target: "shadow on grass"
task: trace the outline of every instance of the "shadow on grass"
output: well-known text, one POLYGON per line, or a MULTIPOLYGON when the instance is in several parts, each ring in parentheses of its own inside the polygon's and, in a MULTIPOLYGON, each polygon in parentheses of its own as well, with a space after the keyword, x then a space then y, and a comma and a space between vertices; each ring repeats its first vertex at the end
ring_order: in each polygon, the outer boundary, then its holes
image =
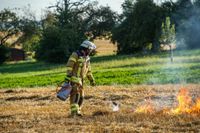
POLYGON ((40 101, 40 100, 42 101, 46 100, 50 100, 53 98, 50 96, 43 96, 37 95, 34 95, 30 96, 22 96, 18 97, 20 96, 16 97, 18 96, 14 97, 10 97, 4 100, 9 101, 25 100, 29 100, 40 101))
POLYGON ((57 86, 57 85, 62 83, 64 81, 65 73, 66 72, 52 72, 54 73, 42 74, 34 75, 30 75, 14 78, 13 77, 1 78, 0 83, 0 89, 3 88, 10 88, 25 87, 29 87, 42 86, 53 85, 57 86))
POLYGON ((0 66, 0 73, 18 73, 31 72, 42 71, 46 70, 50 70, 57 67, 61 66, 65 66, 62 64, 52 64, 41 62, 37 62, 31 61, 33 62, 28 61, 30 62, 23 62, 12 64, 5 64, 0 66))

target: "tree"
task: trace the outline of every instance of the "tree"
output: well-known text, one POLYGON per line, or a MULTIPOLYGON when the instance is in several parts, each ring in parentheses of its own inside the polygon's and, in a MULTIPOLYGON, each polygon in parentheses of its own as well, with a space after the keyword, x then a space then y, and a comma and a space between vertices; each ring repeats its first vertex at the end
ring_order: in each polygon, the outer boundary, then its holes
POLYGON ((20 32, 19 18, 16 15, 16 13, 9 11, 11 10, 5 9, 1 11, 0 12, 0 33, 1 31, 0 36, 0 45, 5 45, 8 39, 14 36, 14 35, 18 35, 20 32))
POLYGON ((184 36, 188 36, 186 43, 187 41, 187 45, 189 49, 193 49, 200 48, 199 41, 200 43, 200 1, 198 0, 197 0, 193 3, 192 10, 190 10, 191 14, 191 15, 187 21, 186 22, 185 28, 186 26, 188 30, 186 31, 188 31, 186 35, 184 36))
POLYGON ((4 63, 9 57, 9 50, 6 46, 2 45, 0 45, 0 64, 4 63))
POLYGON ((177 47, 183 49, 181 48, 186 48, 190 45, 192 36, 194 36, 189 32, 191 31, 190 22, 191 17, 194 15, 193 12, 193 5, 191 1, 189 0, 178 0, 175 4, 176 7, 174 12, 172 16, 172 18, 175 22, 176 33, 177 47))
POLYGON ((66 60, 65 48, 62 48, 60 37, 61 36, 61 32, 59 28, 55 26, 53 26, 46 28, 43 32, 43 36, 38 47, 36 51, 36 58, 43 61, 57 63, 59 62, 63 62, 64 58, 66 60))
POLYGON ((160 27, 163 17, 161 8, 155 4, 152 0, 138 0, 134 2, 134 1, 130 0, 126 0, 124 4, 123 3, 124 14, 124 18, 120 25, 117 26, 113 31, 113 36, 112 40, 118 44, 118 53, 124 53, 128 54, 132 53, 141 52, 144 50, 148 50, 147 47, 152 46, 150 49, 153 53, 159 51, 159 45, 160 47, 159 41, 160 31, 160 27))
POLYGON ((9 39, 15 35, 18 35, 20 33, 19 26, 19 20, 15 13, 10 11, 11 10, 5 9, 1 11, 0 12, 0 64, 1 64, 9 58, 9 49, 5 46, 7 43, 8 39, 9 39))
POLYGON ((135 43, 139 45, 138 46, 142 48, 142 50, 150 44, 152 44, 152 48, 150 50, 153 52, 158 52, 160 48, 159 40, 160 32, 160 26, 163 18, 162 17, 162 11, 160 7, 155 4, 152 0, 138 0, 136 4, 135 2, 135 7, 134 18, 136 22, 135 25, 135 43))
POLYGON ((41 38, 41 24, 38 20, 37 22, 34 12, 31 11, 30 5, 28 5, 28 6, 21 9, 23 13, 23 15, 24 16, 20 17, 20 25, 21 35, 16 42, 21 44, 23 49, 28 52, 34 52, 38 44, 39 46, 39 42, 41 38))
POLYGON ((171 24, 170 17, 166 17, 165 23, 164 21, 162 24, 162 31, 160 39, 160 42, 161 44, 169 46, 171 55, 170 59, 171 57, 171 62, 173 62, 173 52, 172 48, 173 44, 175 41, 175 25, 173 24, 171 24))
POLYGON ((30 47, 32 46, 29 40, 32 39, 33 36, 39 35, 39 29, 40 31, 39 24, 35 19, 34 15, 28 12, 31 12, 29 7, 28 11, 27 9, 25 14, 29 16, 24 16, 21 18, 20 18, 13 12, 7 9, 2 10, 0 13, 0 22, 1 20, 0 27, 0 32, 1 30, 0 39, 0 45, 6 45, 9 47, 13 47, 17 44, 22 44, 23 48, 26 50, 27 47, 31 48, 30 47), (7 43, 8 40, 13 38, 15 36, 17 39, 11 42, 7 43), (24 46, 23 44, 30 45, 28 46, 24 46), (29 41, 29 43, 25 43, 28 41, 29 41))
POLYGON ((198 8, 200 8, 200 1, 199 0, 195 0, 194 3, 194 5, 198 8))
POLYGON ((84 13, 85 5, 86 0, 84 0, 72 2, 69 0, 61 0, 63 1, 58 1, 55 6, 51 6, 50 8, 55 8, 57 13, 53 14, 49 14, 49 18, 46 18, 46 21, 43 21, 43 31, 41 43, 37 50, 36 51, 36 57, 37 59, 49 62, 58 63, 65 62, 72 52, 77 49, 83 40, 86 39, 82 26, 82 14, 84 13))
POLYGON ((125 0, 123 4, 122 3, 123 13, 122 15, 125 17, 131 14, 134 7, 135 0, 125 0))
POLYGON ((42 21, 41 19, 41 23, 42 29, 45 29, 53 25, 57 25, 58 21, 57 17, 56 19, 56 14, 52 12, 47 10, 45 13, 45 16, 44 14, 42 21))
POLYGON ((7 59, 9 51, 9 49, 5 47, 13 47, 17 45, 18 44, 20 44, 24 50, 29 51, 34 51, 34 50, 40 39, 40 29, 39 24, 35 19, 34 15, 32 14, 31 13, 30 8, 27 8, 27 9, 24 14, 26 14, 25 16, 21 17, 17 16, 17 15, 15 12, 8 9, 3 9, 5 10, 0 11, 0 41, 1 51, 0 58, 4 60, 1 61, 5 61, 5 59, 7 59))
POLYGON ((170 1, 163 2, 161 5, 161 7, 163 11, 164 16, 166 17, 170 17, 171 18, 171 22, 174 22, 173 17, 173 13, 175 12, 176 8, 176 4, 170 0, 170 1))
POLYGON ((51 8, 55 8, 57 12, 53 13, 49 13, 43 21, 42 28, 43 26, 43 30, 41 43, 36 52, 37 59, 56 63, 65 62, 72 52, 78 49, 83 40, 87 39, 86 33, 92 33, 91 39, 95 38, 102 35, 108 35, 109 32, 115 24, 115 13, 108 7, 102 7, 98 8, 96 2, 91 3, 87 0, 71 1, 73 0, 60 0, 53 6, 48 7, 51 8))
POLYGON ((101 6, 101 7, 95 10, 91 11, 90 10, 90 15, 84 22, 83 26, 85 27, 85 31, 86 31, 92 34, 92 36, 91 40, 95 39, 96 37, 103 36, 105 38, 106 38, 110 39, 111 35, 111 32, 116 23, 118 19, 118 14, 112 11, 109 6, 105 7, 101 6))

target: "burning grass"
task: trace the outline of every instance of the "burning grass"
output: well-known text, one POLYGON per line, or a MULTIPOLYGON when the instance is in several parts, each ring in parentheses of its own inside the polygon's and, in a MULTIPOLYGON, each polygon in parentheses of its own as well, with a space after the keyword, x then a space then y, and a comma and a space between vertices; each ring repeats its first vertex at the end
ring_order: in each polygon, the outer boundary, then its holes
MULTIPOLYGON (((177 95, 177 103, 175 107, 171 109, 168 107, 161 110, 163 113, 172 114, 181 114, 185 113, 195 115, 200 114, 200 96, 197 98, 193 98, 193 102, 192 100, 192 96, 190 96, 189 90, 185 88, 181 88, 179 91, 179 93, 177 95)), ((143 105, 138 107, 134 112, 139 113, 155 113, 156 111, 156 105, 153 104, 153 101, 151 101, 151 97, 150 96, 147 102, 143 105)), ((170 102, 173 103, 174 100, 170 102)))
POLYGON ((195 114, 200 114, 200 97, 196 99, 195 98, 193 102, 192 103, 192 98, 189 94, 189 91, 187 89, 183 88, 179 91, 179 93, 177 97, 178 104, 177 108, 171 110, 172 113, 178 114, 182 113, 195 114))
POLYGON ((86 98, 83 110, 84 116, 81 118, 73 118, 69 117, 69 101, 63 102, 58 100, 55 96, 55 89, 51 88, 47 89, 43 88, 34 89, 12 90, 0 90, 0 131, 7 132, 96 132, 140 132, 200 132, 200 114, 199 109, 200 85, 191 85, 181 86, 183 85, 153 85, 149 86, 145 85, 133 86, 110 86, 86 87, 86 98), (119 110, 113 110, 113 106, 119 106, 119 110), (197 107, 194 112, 194 107, 197 107), (186 89, 180 89, 182 88, 188 88, 186 89))

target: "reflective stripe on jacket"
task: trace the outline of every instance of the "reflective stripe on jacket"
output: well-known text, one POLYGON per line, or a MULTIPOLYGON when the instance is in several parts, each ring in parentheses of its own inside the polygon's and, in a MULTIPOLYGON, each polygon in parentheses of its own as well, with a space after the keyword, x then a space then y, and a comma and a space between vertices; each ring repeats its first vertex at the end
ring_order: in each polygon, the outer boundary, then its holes
POLYGON ((90 58, 89 56, 80 56, 76 53, 78 52, 73 52, 71 56, 69 58, 67 64, 67 75, 71 76, 72 77, 71 79, 72 83, 74 80, 74 82, 78 82, 82 84, 84 78, 86 77, 91 81, 95 80, 94 79, 94 78, 91 71, 90 58))

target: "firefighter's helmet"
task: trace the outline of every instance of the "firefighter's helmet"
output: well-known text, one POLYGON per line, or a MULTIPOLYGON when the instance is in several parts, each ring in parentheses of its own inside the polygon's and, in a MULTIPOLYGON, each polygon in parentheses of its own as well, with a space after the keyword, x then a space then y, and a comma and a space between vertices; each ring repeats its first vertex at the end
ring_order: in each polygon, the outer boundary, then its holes
POLYGON ((84 40, 80 46, 86 48, 90 50, 95 50, 96 49, 96 45, 93 43, 87 40, 85 40, 85 42, 84 40))

